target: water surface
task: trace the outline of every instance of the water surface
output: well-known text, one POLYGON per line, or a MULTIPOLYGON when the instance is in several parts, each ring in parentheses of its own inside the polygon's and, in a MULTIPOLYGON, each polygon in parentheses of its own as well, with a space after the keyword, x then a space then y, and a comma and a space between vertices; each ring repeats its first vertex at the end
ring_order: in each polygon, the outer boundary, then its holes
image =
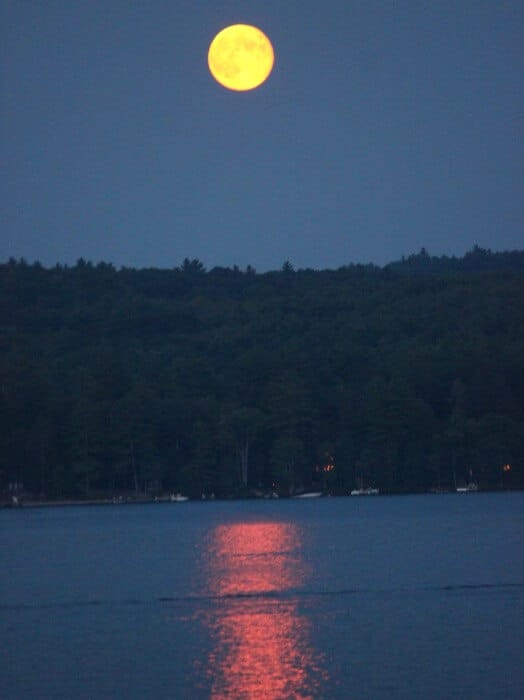
POLYGON ((524 548, 524 494, 482 494, 242 502, 223 502, 5 510, 0 513, 0 637, 2 644, 2 698, 265 698, 359 698, 366 699, 523 698, 524 548))

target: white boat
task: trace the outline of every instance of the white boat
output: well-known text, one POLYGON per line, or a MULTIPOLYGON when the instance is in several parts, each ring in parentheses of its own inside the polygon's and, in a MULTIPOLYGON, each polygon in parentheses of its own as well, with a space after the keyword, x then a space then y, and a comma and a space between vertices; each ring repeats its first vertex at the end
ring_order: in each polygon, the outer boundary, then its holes
POLYGON ((456 487, 456 492, 459 493, 478 492, 479 488, 478 484, 473 480, 472 470, 470 468, 469 475, 469 482, 464 486, 456 487))
POLYGON ((182 494, 178 493, 176 494, 171 494, 170 497, 170 501, 173 502, 184 502, 188 500, 189 500, 187 496, 183 496, 182 494))
POLYGON ((357 496, 378 495, 379 493, 379 489, 377 488, 373 488, 369 487, 367 488, 363 488, 353 489, 350 493, 351 496, 357 496))
POLYGON ((298 494, 293 497, 296 498, 303 499, 308 498, 317 498, 322 496, 322 492, 305 492, 307 493, 298 494))
POLYGON ((474 482, 470 482, 465 486, 456 488, 456 492, 459 493, 477 492, 479 489, 478 484, 474 482))

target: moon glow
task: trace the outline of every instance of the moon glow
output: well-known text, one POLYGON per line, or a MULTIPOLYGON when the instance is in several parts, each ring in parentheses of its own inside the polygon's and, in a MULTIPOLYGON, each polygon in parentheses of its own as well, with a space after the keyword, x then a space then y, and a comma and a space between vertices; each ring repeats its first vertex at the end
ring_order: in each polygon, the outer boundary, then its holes
POLYGON ((274 52, 270 41, 264 33, 254 26, 242 24, 235 24, 227 27, 219 32, 211 43, 208 54, 208 63, 210 72, 217 82, 230 90, 243 91, 254 89, 263 83, 268 77, 272 70, 274 62, 274 52))

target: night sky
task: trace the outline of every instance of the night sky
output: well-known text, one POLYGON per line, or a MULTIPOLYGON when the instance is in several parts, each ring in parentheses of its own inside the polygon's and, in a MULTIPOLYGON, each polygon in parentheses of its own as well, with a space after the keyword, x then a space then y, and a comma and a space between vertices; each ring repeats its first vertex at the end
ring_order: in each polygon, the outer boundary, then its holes
POLYGON ((207 267, 251 264, 258 272, 278 268, 288 259, 298 268, 335 268, 354 262, 383 264, 426 247, 432 255, 461 255, 475 244, 494 250, 524 248, 524 96, 524 2, 513 0, 382 0, 263 0, 227 1, 202 0, 3 0, 0 15, 1 113, 1 202, 0 261, 21 257, 47 265, 74 264, 79 257, 131 267, 175 267, 186 257, 200 259, 207 267), (208 44, 221 28, 239 22, 257 25, 271 38, 275 51, 275 67, 268 81, 255 91, 236 93, 219 86, 208 73, 208 44))

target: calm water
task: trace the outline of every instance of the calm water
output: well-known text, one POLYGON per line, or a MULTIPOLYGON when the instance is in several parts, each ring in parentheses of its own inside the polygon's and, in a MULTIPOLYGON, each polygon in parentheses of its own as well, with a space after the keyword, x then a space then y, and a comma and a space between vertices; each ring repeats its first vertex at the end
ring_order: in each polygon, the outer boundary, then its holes
POLYGON ((349 498, 300 501, 225 502, 10 510, 0 511, 0 693, 3 698, 127 698, 251 698, 400 699, 443 698, 521 700, 524 696, 524 494, 454 494, 439 496, 349 498))

